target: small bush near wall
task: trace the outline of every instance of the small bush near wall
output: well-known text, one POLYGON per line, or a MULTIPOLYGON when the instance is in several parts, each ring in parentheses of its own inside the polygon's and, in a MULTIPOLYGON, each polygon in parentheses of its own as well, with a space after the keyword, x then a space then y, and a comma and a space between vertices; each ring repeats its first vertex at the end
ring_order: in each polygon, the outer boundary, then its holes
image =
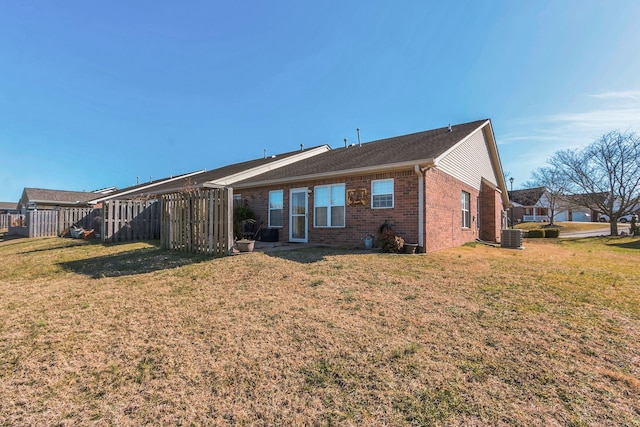
POLYGON ((387 230, 382 232, 378 241, 380 247, 382 252, 393 253, 399 253, 403 249, 404 245, 404 239, 391 230, 387 230))
POLYGON ((544 237, 547 238, 558 238, 560 233, 561 232, 557 229, 553 229, 552 228, 544 230, 544 237))
POLYGON ((545 230, 541 229, 531 229, 533 230, 529 230, 527 236, 529 238, 544 238, 545 236, 545 230))

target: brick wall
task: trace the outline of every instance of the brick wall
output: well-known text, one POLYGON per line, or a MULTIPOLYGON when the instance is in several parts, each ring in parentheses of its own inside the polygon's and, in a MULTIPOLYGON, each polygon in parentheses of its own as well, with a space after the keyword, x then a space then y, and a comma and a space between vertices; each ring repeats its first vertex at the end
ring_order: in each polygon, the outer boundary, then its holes
MULTIPOLYGON (((289 241, 289 195, 292 188, 313 188, 319 185, 344 183, 347 191, 366 189, 366 205, 346 205, 345 228, 315 228, 313 222, 313 192, 308 197, 308 242, 322 243, 359 248, 363 247, 362 238, 369 234, 376 236, 379 228, 386 220, 392 225, 394 230, 409 243, 418 243, 418 178, 413 170, 402 171, 301 182, 292 184, 233 190, 235 195, 240 194, 242 198, 255 213, 259 222, 266 228, 268 224, 268 195, 270 190, 283 190, 284 212, 283 226, 280 230, 279 241, 289 241), (371 209, 371 180, 394 178, 394 209, 371 209)), ((498 192, 493 190, 483 193, 437 169, 430 169, 425 172, 425 222, 424 251, 431 251, 461 245, 479 238, 478 215, 478 205, 484 212, 481 216, 483 235, 486 240, 498 240, 500 231, 501 200, 498 192), (470 211, 471 223, 469 228, 462 228, 461 191, 470 193, 470 211)))
POLYGON ((380 226, 386 221, 393 225, 393 229, 409 243, 418 243, 418 178, 412 170, 403 171, 309 181, 292 184, 233 190, 235 195, 240 194, 242 198, 255 213, 259 222, 263 221, 263 228, 268 226, 268 195, 270 190, 283 190, 284 212, 284 220, 279 237, 280 241, 289 241, 289 197, 291 188, 309 188, 313 190, 315 186, 344 183, 347 190, 366 190, 366 205, 355 204, 346 206, 345 228, 315 228, 313 222, 314 199, 313 192, 308 197, 308 242, 332 244, 348 247, 363 247, 362 238, 369 234, 376 236, 380 226), (394 178, 394 209, 371 209, 371 180, 394 178))
POLYGON ((479 191, 468 185, 437 169, 433 168, 425 171, 425 248, 426 252, 460 245, 478 239, 477 211, 479 191), (469 228, 462 228, 462 213, 461 194, 463 190, 470 194, 470 214, 471 222, 469 228))
POLYGON ((488 241, 492 241, 499 242, 502 225, 502 215, 503 207, 500 193, 484 182, 481 183, 480 205, 480 239, 488 241))

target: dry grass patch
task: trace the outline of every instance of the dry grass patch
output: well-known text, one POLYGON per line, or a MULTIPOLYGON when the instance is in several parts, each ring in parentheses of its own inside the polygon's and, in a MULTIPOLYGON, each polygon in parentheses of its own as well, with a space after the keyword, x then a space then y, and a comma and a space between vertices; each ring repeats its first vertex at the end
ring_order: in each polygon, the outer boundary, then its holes
POLYGON ((516 224, 514 228, 518 229, 527 230, 545 228, 552 228, 559 229, 561 233, 570 233, 595 230, 609 230, 609 223, 589 222, 572 222, 574 221, 559 222, 555 221, 553 226, 546 222, 531 222, 516 224))
POLYGON ((210 259, 166 252, 149 243, 103 245, 59 239, 17 240, 0 243, 0 356, 0 425, 137 425, 142 424, 297 425, 640 425, 640 407, 637 383, 640 378, 640 292, 637 275, 640 258, 637 239, 528 240, 524 252, 480 246, 463 247, 420 256, 389 255, 316 249, 210 259))

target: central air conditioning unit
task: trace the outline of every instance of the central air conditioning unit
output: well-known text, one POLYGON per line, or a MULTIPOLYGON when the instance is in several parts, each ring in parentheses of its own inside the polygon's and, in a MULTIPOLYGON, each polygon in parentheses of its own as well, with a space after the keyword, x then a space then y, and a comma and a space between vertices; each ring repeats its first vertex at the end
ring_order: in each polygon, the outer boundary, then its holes
POLYGON ((516 229, 502 229, 501 232, 501 247, 504 248, 518 249, 522 249, 522 234, 523 236, 522 230, 516 229))

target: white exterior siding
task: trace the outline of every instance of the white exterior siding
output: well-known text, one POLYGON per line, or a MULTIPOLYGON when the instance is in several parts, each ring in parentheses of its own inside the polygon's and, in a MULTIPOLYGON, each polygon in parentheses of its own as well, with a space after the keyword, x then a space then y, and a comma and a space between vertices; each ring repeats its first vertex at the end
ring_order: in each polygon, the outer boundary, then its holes
POLYGON ((475 133, 436 161, 437 167, 448 174, 477 189, 481 189, 481 182, 482 178, 497 186, 497 181, 488 151, 488 146, 484 134, 483 129, 478 129, 475 133))
MULTIPOLYGON (((576 210, 572 210, 572 221, 577 222, 589 222, 593 219, 591 219, 590 211, 576 210)), ((562 221, 569 221, 569 211, 562 211, 557 213, 555 217, 555 221, 561 222, 562 221)))

